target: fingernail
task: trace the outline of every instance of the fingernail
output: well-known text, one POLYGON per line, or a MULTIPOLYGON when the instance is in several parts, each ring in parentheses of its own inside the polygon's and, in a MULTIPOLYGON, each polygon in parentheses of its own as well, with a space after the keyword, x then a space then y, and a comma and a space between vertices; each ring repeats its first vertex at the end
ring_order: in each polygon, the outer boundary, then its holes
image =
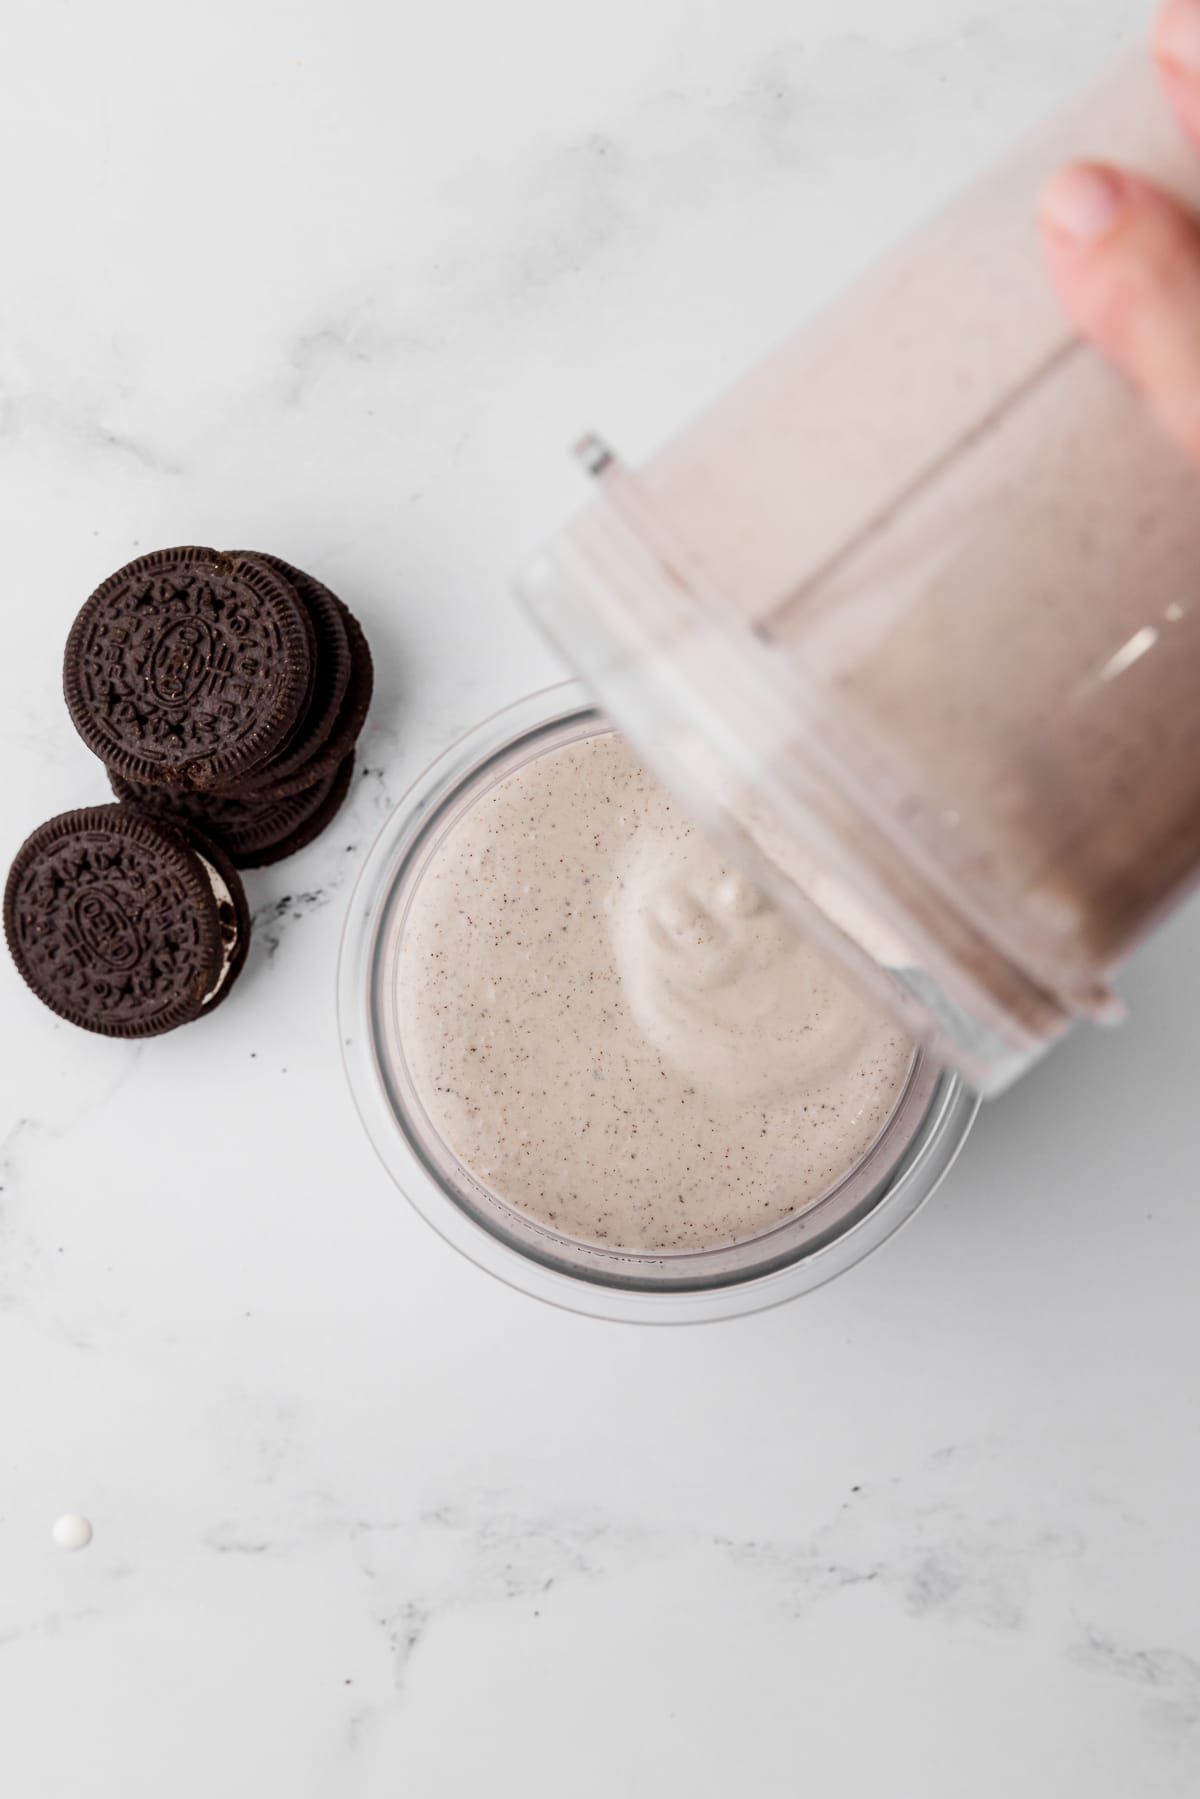
POLYGON ((1159 15, 1154 36, 1155 51, 1160 57, 1176 65, 1189 74, 1200 73, 1200 0, 1170 0, 1159 15))
POLYGON ((1089 165, 1077 165, 1064 170, 1054 178, 1043 197, 1040 210, 1043 221, 1068 240, 1082 246, 1096 241, 1112 227, 1122 207, 1125 193, 1119 177, 1104 169, 1089 165))

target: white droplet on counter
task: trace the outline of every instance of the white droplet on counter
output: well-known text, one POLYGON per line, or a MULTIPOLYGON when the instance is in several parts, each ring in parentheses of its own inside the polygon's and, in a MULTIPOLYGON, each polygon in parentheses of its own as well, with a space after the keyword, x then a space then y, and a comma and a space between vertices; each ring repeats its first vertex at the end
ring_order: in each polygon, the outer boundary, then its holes
POLYGON ((52 1531, 52 1537, 56 1546, 65 1551, 77 1551, 86 1548, 92 1540, 93 1532, 90 1522, 84 1516, 73 1514, 66 1514, 55 1521, 52 1531))

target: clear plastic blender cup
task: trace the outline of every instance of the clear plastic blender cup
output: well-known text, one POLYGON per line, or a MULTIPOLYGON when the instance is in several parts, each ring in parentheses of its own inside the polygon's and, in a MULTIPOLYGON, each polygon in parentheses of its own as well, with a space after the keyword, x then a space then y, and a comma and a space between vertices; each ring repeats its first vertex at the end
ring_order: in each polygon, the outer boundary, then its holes
POLYGON ((986 1093, 1019 1076, 1078 1019, 1119 1016, 1108 982, 1137 943, 1196 883, 1200 851, 1200 475, 1159 432, 1135 394, 1065 325, 1044 273, 1035 226, 1036 195, 1057 164, 1080 154, 1122 161, 1200 200, 1199 174, 1141 56, 1124 63, 634 473, 592 439, 583 452, 598 485, 590 503, 524 572, 521 594, 617 724, 693 812, 899 1012, 907 1026, 986 1093))

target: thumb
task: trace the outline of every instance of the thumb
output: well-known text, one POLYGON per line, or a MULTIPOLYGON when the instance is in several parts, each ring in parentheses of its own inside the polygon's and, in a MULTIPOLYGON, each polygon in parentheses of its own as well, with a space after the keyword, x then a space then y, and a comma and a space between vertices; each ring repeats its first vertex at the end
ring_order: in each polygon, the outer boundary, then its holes
POLYGON ((1042 197, 1040 221, 1052 278, 1068 313, 1081 333, 1117 363, 1142 391, 1160 421, 1191 458, 1200 466, 1200 224, 1177 200, 1147 180, 1098 164, 1070 165, 1056 176, 1042 197))

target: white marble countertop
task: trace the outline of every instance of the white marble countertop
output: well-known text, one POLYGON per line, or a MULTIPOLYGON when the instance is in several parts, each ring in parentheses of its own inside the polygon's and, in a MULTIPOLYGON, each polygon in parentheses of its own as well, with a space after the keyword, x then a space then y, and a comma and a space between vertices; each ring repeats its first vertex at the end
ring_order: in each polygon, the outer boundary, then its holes
POLYGON ((509 599, 506 576, 576 497, 562 445, 593 423, 636 457, 1126 38, 1146 12, 1135 0, 540 0, 407 0, 7 1, 0 87, 0 545, 4 646, 0 667, 0 856, 50 813, 106 797, 101 771, 74 737, 58 694, 66 625, 96 580, 141 549, 186 540, 269 547, 324 575, 368 624, 382 677, 355 799, 318 847, 249 881, 258 932, 242 991, 210 1022, 135 1048, 60 1026, 0 970, 0 1787, 16 1799, 392 1799, 880 1796, 884 1799, 1175 1799, 1200 1783, 1200 1226, 1197 1080, 1200 914, 1178 920, 1129 975, 1130 1027, 1081 1037, 984 1118, 953 1179, 916 1225, 845 1280, 776 1313, 694 1332, 618 1329, 541 1309, 461 1262, 409 1211, 368 1150, 342 1081, 333 1014, 335 955, 349 889, 371 836, 410 778, 451 735, 556 673, 509 599), (50 1526, 73 1510, 95 1525, 86 1553, 56 1550, 50 1526))

